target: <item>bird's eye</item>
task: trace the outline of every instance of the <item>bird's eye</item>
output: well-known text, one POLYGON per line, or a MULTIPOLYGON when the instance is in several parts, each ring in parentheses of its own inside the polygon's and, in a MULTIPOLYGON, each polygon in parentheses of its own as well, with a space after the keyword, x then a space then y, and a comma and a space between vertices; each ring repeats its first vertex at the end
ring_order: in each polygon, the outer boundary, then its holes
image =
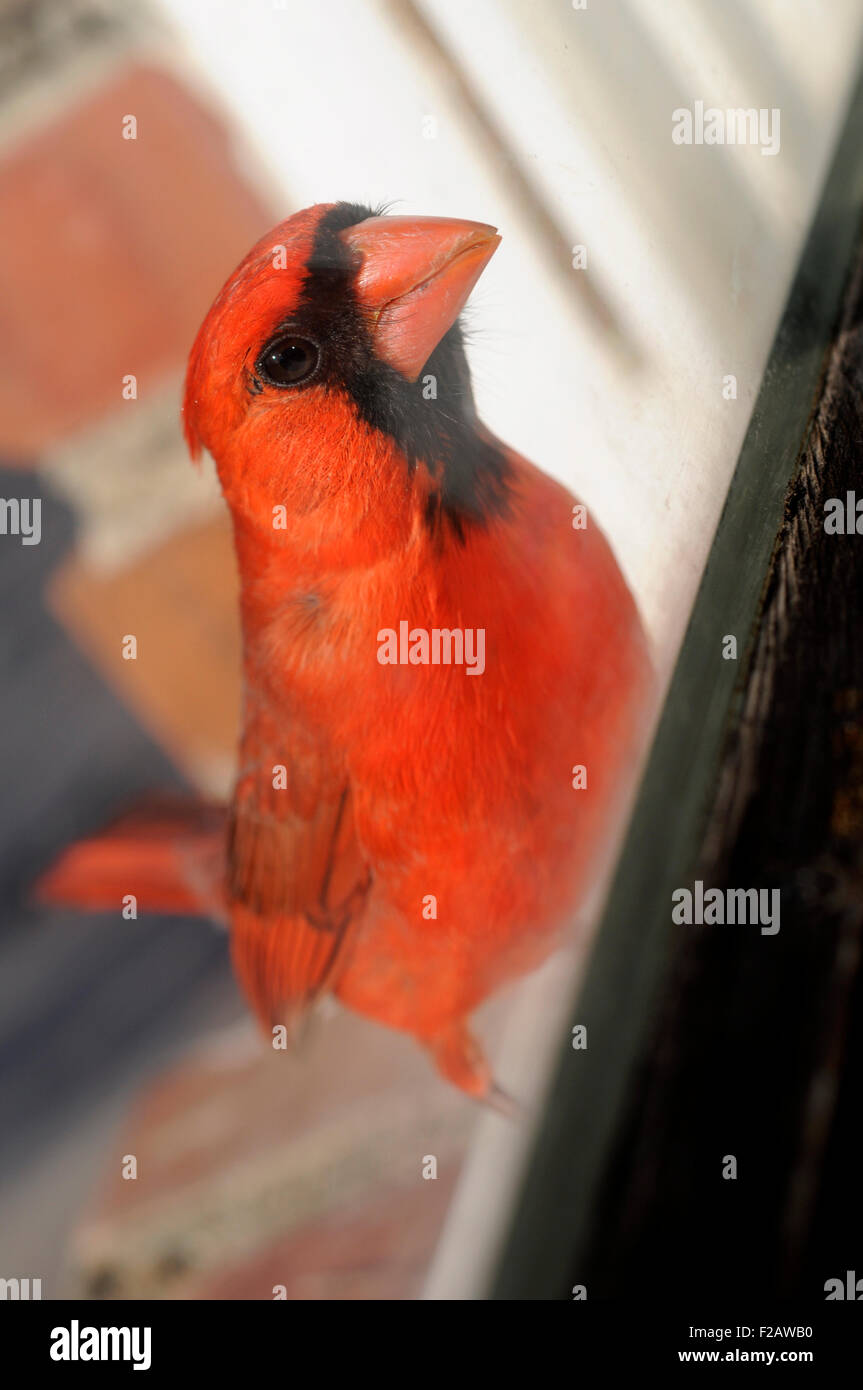
POLYGON ((278 386, 291 386, 303 382, 314 373, 319 363, 320 353, 316 344, 309 340, 293 335, 284 335, 274 340, 265 347, 257 362, 257 371, 269 382, 278 386))

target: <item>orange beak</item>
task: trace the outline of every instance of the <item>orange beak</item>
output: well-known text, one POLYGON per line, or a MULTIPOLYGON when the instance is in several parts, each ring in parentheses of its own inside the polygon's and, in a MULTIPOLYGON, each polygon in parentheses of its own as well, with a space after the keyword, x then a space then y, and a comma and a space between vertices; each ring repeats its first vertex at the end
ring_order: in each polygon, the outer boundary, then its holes
POLYGON ((410 380, 415 380, 435 347, 458 317, 473 288, 501 240, 494 227, 484 224, 447 218, 373 217, 341 232, 341 239, 361 260, 355 281, 355 293, 371 324, 375 354, 410 380))

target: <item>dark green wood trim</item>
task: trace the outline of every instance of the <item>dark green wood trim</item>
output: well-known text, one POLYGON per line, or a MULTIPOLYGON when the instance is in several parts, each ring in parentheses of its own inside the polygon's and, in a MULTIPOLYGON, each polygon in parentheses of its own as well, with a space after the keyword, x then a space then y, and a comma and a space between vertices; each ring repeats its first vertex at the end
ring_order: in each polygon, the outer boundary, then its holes
POLYGON ((490 1294, 501 1299, 567 1298, 571 1273, 588 1247, 596 1201, 636 1072, 648 1044, 659 992, 672 958, 671 892, 691 880, 715 792, 723 740, 739 711, 770 562, 782 524, 786 496, 805 443, 863 214, 863 79, 858 84, 776 336, 678 660, 585 981, 572 1010, 572 1022, 588 1025, 588 1050, 573 1052, 567 1035, 522 1191, 490 1294), (744 658, 738 663, 718 659, 723 634, 734 633, 744 658))

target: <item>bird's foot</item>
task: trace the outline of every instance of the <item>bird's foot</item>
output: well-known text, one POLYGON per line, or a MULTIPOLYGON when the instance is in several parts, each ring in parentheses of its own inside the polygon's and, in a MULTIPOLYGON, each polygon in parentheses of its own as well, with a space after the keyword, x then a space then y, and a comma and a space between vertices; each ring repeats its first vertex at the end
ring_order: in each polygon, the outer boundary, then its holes
POLYGON ((521 1119, 525 1113, 524 1108, 495 1082, 483 1050, 466 1025, 460 1020, 425 1042, 441 1075, 450 1082, 480 1103, 510 1119, 521 1119))
POLYGON ((495 1082, 493 1081, 486 1093, 478 1098, 480 1102, 492 1110, 508 1119, 515 1121, 523 1121, 526 1117, 527 1111, 523 1104, 517 1100, 495 1082))

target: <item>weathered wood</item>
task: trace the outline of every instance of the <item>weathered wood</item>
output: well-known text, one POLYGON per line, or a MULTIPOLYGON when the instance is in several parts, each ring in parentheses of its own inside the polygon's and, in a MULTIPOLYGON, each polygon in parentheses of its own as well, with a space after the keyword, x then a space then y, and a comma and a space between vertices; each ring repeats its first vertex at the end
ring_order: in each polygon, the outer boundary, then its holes
POLYGON ((860 1093, 857 847, 863 804, 858 778, 863 762, 863 684, 854 640, 861 628, 860 538, 824 535, 821 500, 854 486, 860 436, 859 280, 849 292, 863 209, 863 85, 854 100, 775 341, 662 717, 587 978, 571 1017, 589 1028, 588 1052, 563 1051, 495 1285, 496 1297, 569 1297, 572 1284, 588 1284, 588 1297, 674 1298, 676 1294, 811 1292, 860 1263, 859 1216, 839 1217, 843 1204, 860 1208, 851 1178, 861 1151, 846 1138, 860 1093), (755 926, 672 926, 671 893, 699 877, 716 886, 781 888, 782 925, 774 937, 755 926), (722 636, 736 633, 743 661, 721 660, 722 636), (722 1179, 723 1155, 738 1159, 738 1179, 722 1179))
POLYGON ((748 925, 684 927, 656 1036, 602 1197, 587 1274, 594 1295, 630 1294, 651 1284, 660 1297, 698 1289, 699 1293, 824 1297, 824 1283, 862 1265, 863 1211, 858 1191, 863 1162, 863 1128, 857 1122, 863 1085, 863 990, 863 536, 825 534, 825 501, 863 487, 863 261, 861 254, 804 452, 789 494, 748 671, 740 720, 729 734, 714 806, 695 876, 712 886, 779 888, 782 926, 774 937, 748 925), (738 1179, 721 1178, 723 1155, 737 1156, 738 1179))

